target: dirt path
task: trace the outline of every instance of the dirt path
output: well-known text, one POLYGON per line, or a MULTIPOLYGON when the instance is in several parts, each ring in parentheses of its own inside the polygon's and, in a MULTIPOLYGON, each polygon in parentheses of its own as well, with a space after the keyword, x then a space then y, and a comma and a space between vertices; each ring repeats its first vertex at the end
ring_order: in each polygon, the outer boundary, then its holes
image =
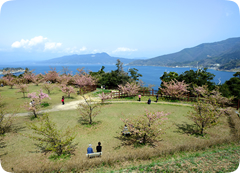
MULTIPOLYGON (((84 103, 84 100, 76 100, 78 101, 73 101, 65 103, 64 105, 60 104, 59 104, 55 106, 51 109, 49 109, 41 111, 41 113, 50 112, 61 111, 68 110, 72 110, 77 109, 78 104, 80 103, 84 103)), ((191 104, 179 103, 163 102, 153 102, 150 104, 159 104, 176 105, 187 106, 191 106, 191 104)), ((148 104, 144 101, 140 101, 142 102, 136 101, 108 101, 105 103, 124 103, 129 102, 127 103, 131 103, 148 104)), ((27 116, 33 114, 29 112, 25 113, 19 113, 15 115, 17 116, 27 116)), ((100 98, 96 97, 92 99, 95 101, 101 101, 100 98)))

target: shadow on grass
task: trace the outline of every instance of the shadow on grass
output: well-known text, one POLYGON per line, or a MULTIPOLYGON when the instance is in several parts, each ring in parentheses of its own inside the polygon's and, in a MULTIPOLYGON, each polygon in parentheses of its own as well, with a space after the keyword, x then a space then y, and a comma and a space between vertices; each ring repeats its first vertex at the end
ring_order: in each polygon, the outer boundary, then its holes
POLYGON ((79 123, 84 126, 89 128, 95 126, 96 126, 102 123, 101 121, 93 121, 92 124, 89 124, 89 121, 87 121, 81 117, 78 119, 78 123, 79 123))
POLYGON ((175 132, 183 134, 194 135, 192 136, 201 137, 199 136, 203 137, 203 135, 199 133, 199 131, 197 129, 196 125, 189 124, 188 125, 185 121, 184 124, 176 124, 177 128, 177 132, 176 130, 175 132))
POLYGON ((128 134, 130 135, 119 135, 115 137, 113 137, 121 141, 121 144, 113 148, 116 149, 114 150, 120 149, 121 146, 128 146, 132 145, 135 148, 141 148, 147 145, 152 146, 150 147, 155 147, 154 143, 152 142, 154 141, 148 141, 144 144, 139 142, 139 137, 132 135, 128 134))
POLYGON ((14 125, 12 128, 12 130, 15 134, 16 133, 20 132, 25 131, 26 127, 21 126, 17 125, 14 125))
MULTIPOLYGON (((3 141, 3 137, 0 137, 0 147, 1 149, 6 147, 7 146, 5 142, 3 141)), ((1 157, 8 154, 8 152, 6 152, 2 154, 0 156, 1 157)))
POLYGON ((67 99, 72 100, 76 98, 74 97, 65 97, 65 99, 67 99))

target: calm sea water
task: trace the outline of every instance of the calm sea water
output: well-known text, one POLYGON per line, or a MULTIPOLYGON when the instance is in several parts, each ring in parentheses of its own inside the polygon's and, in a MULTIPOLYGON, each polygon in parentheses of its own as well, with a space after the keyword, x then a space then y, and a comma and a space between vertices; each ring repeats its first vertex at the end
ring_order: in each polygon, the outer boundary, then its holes
MULTIPOLYGON (((126 71, 130 68, 135 68, 139 70, 138 72, 144 76, 140 78, 140 79, 145 82, 145 87, 149 84, 153 84, 155 85, 154 89, 157 89, 160 85, 161 83, 160 78, 163 74, 165 72, 170 72, 172 71, 177 73, 180 74, 186 71, 191 69, 194 70, 198 70, 195 68, 171 68, 167 67, 149 66, 124 66, 124 71, 126 71)), ((213 81, 217 84, 220 82, 223 83, 227 80, 228 80, 232 77, 233 77, 234 72, 230 72, 218 71, 210 69, 208 69, 208 72, 215 74, 215 77, 213 81)), ((65 66, 63 67, 68 67, 69 71, 71 71, 73 75, 77 73, 77 68, 79 68, 86 67, 84 68, 87 72, 89 70, 95 72, 99 71, 102 66, 103 65, 68 65, 70 66, 65 66)), ((56 71, 61 73, 63 66, 50 66, 39 66, 27 66, 30 70, 34 70, 34 73, 37 74, 41 73, 44 74, 49 71, 53 68, 56 68, 56 71)), ((114 65, 104 65, 105 67, 104 71, 106 72, 110 72, 112 70, 116 70, 116 66, 114 65)), ((8 66, 4 66, 0 65, 0 69, 2 69, 6 67, 21 67, 19 66, 14 66, 10 65, 8 66)), ((25 69, 27 67, 25 66, 20 66, 25 69)), ((1 74, 0 77, 2 76, 1 74)))

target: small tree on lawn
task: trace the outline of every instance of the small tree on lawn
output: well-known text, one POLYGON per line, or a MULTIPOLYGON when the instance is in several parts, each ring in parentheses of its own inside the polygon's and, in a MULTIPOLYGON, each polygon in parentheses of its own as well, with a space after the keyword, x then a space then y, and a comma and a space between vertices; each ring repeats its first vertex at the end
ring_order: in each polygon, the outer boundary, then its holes
POLYGON ((163 87, 161 89, 164 94, 167 95, 171 96, 173 98, 177 98, 184 97, 189 91, 187 89, 189 85, 184 82, 185 81, 180 82, 176 80, 172 80, 169 82, 162 81, 163 83, 163 87))
POLYGON ((47 82, 45 82, 42 86, 42 88, 48 92, 49 95, 51 91, 52 91, 54 87, 55 86, 47 82))
POLYGON ((4 80, 7 85, 9 85, 11 89, 12 89, 16 82, 15 83, 15 78, 11 75, 13 74, 9 75, 5 76, 7 77, 3 77, 4 80))
POLYGON ((157 112, 153 112, 153 113, 146 110, 146 113, 137 117, 124 119, 121 119, 127 126, 131 134, 131 138, 130 138, 134 143, 136 142, 140 143, 145 144, 148 142, 152 143, 153 142, 159 140, 160 140, 161 136, 164 132, 164 128, 163 125, 166 119, 167 120, 166 116, 170 114, 171 113, 157 112))
POLYGON ((90 124, 94 123, 93 122, 93 118, 97 116, 100 112, 100 106, 101 106, 99 102, 92 100, 93 99, 89 96, 86 96, 82 95, 82 96, 84 100, 84 101, 85 102, 79 103, 78 108, 79 113, 83 121, 88 122, 90 124))
POLYGON ((76 148, 76 144, 73 144, 73 141, 76 136, 71 129, 67 128, 65 131, 59 130, 57 130, 56 124, 49 119, 49 115, 45 114, 44 116, 40 117, 39 122, 34 123, 34 122, 28 124, 28 127, 34 131, 33 133, 37 135, 24 135, 34 140, 40 142, 35 145, 44 153, 53 152, 59 156, 63 154, 74 154, 74 152, 76 148))
POLYGON ((50 72, 49 70, 48 73, 45 72, 44 80, 47 82, 49 81, 53 83, 57 82, 58 76, 59 78, 59 74, 60 73, 56 72, 56 68, 51 68, 50 72))
POLYGON ((23 93, 23 97, 25 98, 25 93, 28 93, 28 86, 25 84, 19 84, 18 86, 17 84, 17 88, 20 89, 16 92, 20 92, 23 93))
POLYGON ((72 86, 67 86, 63 84, 61 88, 62 92, 66 93, 70 99, 70 94, 72 93, 76 93, 76 92, 72 86))
POLYGON ((39 84, 40 83, 44 80, 44 78, 42 74, 35 75, 33 74, 32 78, 32 82, 36 84, 37 87, 39 84))
POLYGON ((39 98, 35 98, 31 103, 27 102, 26 101, 23 105, 23 109, 24 107, 27 111, 32 112, 32 113, 36 119, 37 117, 37 116, 39 113, 41 109, 41 107, 40 103, 39 98))
POLYGON ((220 109, 221 105, 225 105, 225 103, 230 103, 232 99, 232 98, 229 99, 222 96, 221 95, 218 89, 217 90, 209 91, 206 85, 201 87, 195 87, 194 89, 198 96, 199 95, 203 97, 197 100, 197 102, 193 104, 193 107, 194 111, 188 112, 190 113, 186 116, 194 122, 198 129, 198 133, 202 135, 204 134, 204 130, 207 128, 213 127, 219 123, 219 117, 222 115, 229 115, 229 109, 231 109, 227 107, 221 108, 220 109))
POLYGON ((109 94, 105 94, 103 91, 100 95, 99 93, 98 95, 100 98, 102 102, 102 104, 103 104, 105 100, 110 99, 112 99, 112 94, 111 93, 109 94))
POLYGON ((8 108, 6 106, 4 102, 4 98, 3 98, 0 93, 0 133, 1 135, 6 133, 6 132, 10 131, 11 127, 12 124, 14 119, 13 118, 15 114, 15 113, 10 114, 7 112, 8 108), (8 113, 8 117, 7 115, 8 113))
POLYGON ((34 99, 34 102, 30 104, 27 102, 24 103, 23 107, 28 111, 32 112, 35 117, 36 118, 37 118, 37 114, 38 114, 41 108, 41 104, 43 99, 46 98, 51 99, 48 95, 48 94, 43 93, 41 89, 40 89, 39 93, 37 96, 36 92, 30 93, 28 95, 29 99, 30 97, 33 102, 34 99))
POLYGON ((131 83, 127 82, 125 86, 121 85, 118 85, 118 89, 122 92, 127 94, 128 96, 132 96, 137 94, 140 88, 139 84, 133 82, 131 83))

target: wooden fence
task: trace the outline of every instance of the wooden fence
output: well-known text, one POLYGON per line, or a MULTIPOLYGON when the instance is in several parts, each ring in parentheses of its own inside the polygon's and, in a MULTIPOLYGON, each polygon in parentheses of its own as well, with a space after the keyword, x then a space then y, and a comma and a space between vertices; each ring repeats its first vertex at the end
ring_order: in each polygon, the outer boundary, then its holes
MULTIPOLYGON (((159 98, 163 98, 167 100, 176 100, 190 102, 196 102, 198 98, 194 95, 190 95, 190 93, 189 93, 184 96, 180 98, 174 98, 168 95, 164 95, 158 90, 153 90, 155 89, 150 90, 146 90, 142 89, 144 90, 139 90, 137 94, 132 96, 140 95, 143 96, 156 96, 158 93, 159 98)), ((125 93, 124 93, 119 90, 120 91, 111 91, 112 97, 113 98, 120 98, 129 97, 129 95, 125 93)), ((231 107, 237 108, 236 109, 238 110, 240 107, 240 99, 235 99, 231 105, 231 107)))

